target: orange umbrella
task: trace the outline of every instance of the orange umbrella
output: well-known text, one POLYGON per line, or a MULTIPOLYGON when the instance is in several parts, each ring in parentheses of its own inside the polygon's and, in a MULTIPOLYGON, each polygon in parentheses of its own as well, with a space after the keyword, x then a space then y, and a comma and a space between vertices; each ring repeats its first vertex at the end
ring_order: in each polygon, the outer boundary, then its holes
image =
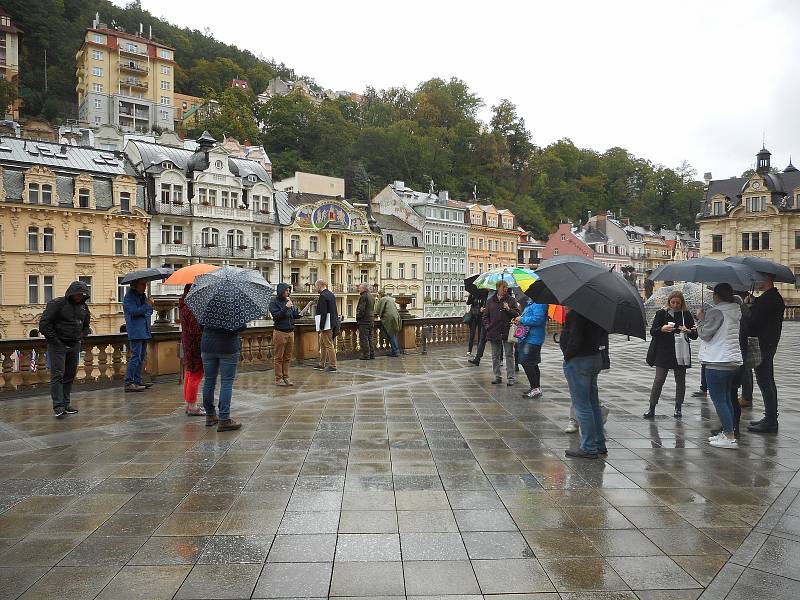
POLYGON ((219 266, 202 263, 198 263, 181 268, 173 272, 163 283, 166 285, 185 285, 194 283, 196 277, 206 273, 220 269, 219 266))
POLYGON ((562 324, 565 322, 566 313, 564 307, 561 305, 553 304, 548 305, 548 317, 557 323, 562 324))

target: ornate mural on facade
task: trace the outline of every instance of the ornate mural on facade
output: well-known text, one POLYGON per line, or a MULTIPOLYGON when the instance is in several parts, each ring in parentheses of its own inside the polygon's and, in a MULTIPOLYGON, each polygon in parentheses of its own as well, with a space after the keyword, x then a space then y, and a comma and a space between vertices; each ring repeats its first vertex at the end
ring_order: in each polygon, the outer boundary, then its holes
POLYGON ((295 219, 295 224, 300 227, 307 228, 312 228, 316 230, 329 229, 352 231, 365 231, 365 220, 361 214, 338 203, 329 202, 317 205, 304 205, 297 209, 295 219))

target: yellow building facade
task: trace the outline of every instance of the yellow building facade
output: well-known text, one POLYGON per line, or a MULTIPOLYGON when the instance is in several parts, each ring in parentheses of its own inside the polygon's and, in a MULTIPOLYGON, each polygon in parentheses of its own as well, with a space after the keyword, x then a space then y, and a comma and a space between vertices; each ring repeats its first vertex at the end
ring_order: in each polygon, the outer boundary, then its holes
MULTIPOLYGON (((773 172, 770 164, 772 155, 764 148, 757 154, 757 170, 747 177, 712 180, 709 175, 706 180, 705 200, 697 219, 700 230, 700 252, 702 256, 723 259, 728 256, 753 256, 762 257, 789 266, 796 275, 800 275, 800 171, 790 163, 782 172, 773 172)), ((800 304, 800 290, 796 284, 781 283, 776 285, 788 304, 800 304)))
POLYGON ((421 318, 424 314, 424 263, 425 249, 423 245, 423 232, 394 215, 375 214, 374 216, 382 235, 382 253, 381 258, 382 274, 381 289, 395 296, 409 296, 412 302, 406 307, 411 315, 421 318))
POLYGON ((88 148, 65 147, 41 142, 33 144, 20 139, 2 139, 0 158, 0 336, 7 338, 29 337, 38 331, 38 322, 48 300, 62 295, 73 280, 83 280, 91 289, 92 333, 118 333, 123 321, 121 299, 126 287, 118 283, 125 273, 147 267, 147 241, 149 217, 142 207, 143 190, 132 175, 121 157, 88 148))
POLYGON ((367 211, 339 198, 314 194, 288 193, 279 191, 275 194, 286 194, 286 201, 293 210, 289 225, 283 229, 283 279, 292 286, 294 294, 297 298, 314 299, 317 295, 313 283, 319 279, 327 281, 330 289, 336 296, 339 313, 345 319, 355 318, 355 308, 358 298, 357 284, 367 283, 375 293, 380 289, 382 249, 381 235, 372 230, 367 211))
POLYGON ((148 132, 154 129, 169 130, 174 129, 174 71, 176 64, 174 60, 174 49, 146 37, 143 32, 132 34, 119 29, 111 29, 96 20, 86 32, 84 42, 76 55, 76 71, 79 119, 91 126, 113 125, 125 132, 148 132))
POLYGON ((508 266, 512 267, 517 265, 518 260, 517 247, 519 240, 519 235, 514 214, 509 209, 498 209, 493 205, 481 205, 477 203, 466 205, 466 214, 469 225, 467 247, 467 274, 472 275, 493 269, 508 266))

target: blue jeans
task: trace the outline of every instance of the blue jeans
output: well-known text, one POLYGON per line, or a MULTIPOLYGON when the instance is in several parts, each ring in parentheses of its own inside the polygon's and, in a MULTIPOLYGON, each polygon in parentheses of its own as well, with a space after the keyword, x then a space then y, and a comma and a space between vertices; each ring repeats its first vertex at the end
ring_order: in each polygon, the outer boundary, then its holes
POLYGON ((393 355, 398 355, 400 352, 397 337, 396 335, 388 336, 392 356, 393 355))
POLYGON ((600 353, 589 356, 576 357, 564 363, 563 368, 570 392, 572 404, 579 424, 581 441, 580 446, 583 451, 589 453, 597 453, 606 448, 606 443, 601 409, 600 405, 597 381, 602 365, 600 353))
POLYGON ((214 398, 217 376, 220 375, 220 389, 218 405, 218 416, 220 420, 226 420, 230 418, 230 407, 233 385, 239 361, 239 352, 233 354, 201 353, 204 371, 203 402, 205 410, 208 415, 215 415, 214 398))
POLYGON ((142 385, 142 375, 147 349, 147 340, 129 340, 130 354, 127 365, 126 373, 124 381, 125 385, 135 384, 142 385))
POLYGON ((734 430, 734 421, 733 410, 731 404, 731 388, 733 379, 736 374, 736 370, 729 370, 715 369, 710 366, 706 366, 706 378, 709 394, 720 419, 723 431, 728 434, 732 434, 734 430))

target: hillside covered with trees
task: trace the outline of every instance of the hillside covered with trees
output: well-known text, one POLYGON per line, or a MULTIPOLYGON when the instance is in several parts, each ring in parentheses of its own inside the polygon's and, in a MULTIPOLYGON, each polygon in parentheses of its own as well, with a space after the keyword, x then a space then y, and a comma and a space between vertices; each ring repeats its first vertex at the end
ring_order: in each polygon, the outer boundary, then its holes
POLYGON ((431 179, 437 189, 449 189, 453 198, 470 200, 476 188, 479 201, 513 209, 523 225, 544 236, 560 219, 586 220, 586 211, 613 210, 640 224, 692 226, 702 195, 702 186, 688 163, 672 169, 634 156, 621 147, 600 151, 578 148, 567 138, 541 148, 513 103, 506 99, 493 106, 488 124, 477 116, 484 102, 458 78, 429 80, 409 89, 366 90, 360 103, 344 97, 315 104, 298 92, 257 103, 255 94, 227 87, 232 78, 248 79, 252 91, 261 92, 273 76, 294 77, 288 67, 214 39, 209 30, 202 32, 178 27, 157 19, 134 1, 122 9, 105 0, 8 0, 4 5, 23 31, 20 93, 25 114, 42 114, 55 121, 76 116, 74 56, 97 11, 108 24, 113 21, 129 31, 152 27, 154 38, 176 48, 175 91, 216 99, 220 107, 192 135, 207 127, 219 140, 223 133, 264 145, 272 160, 276 179, 300 170, 345 177, 349 195, 362 200, 395 179, 417 189, 428 190, 431 179), (44 53, 47 57, 47 94, 44 90, 44 53))

